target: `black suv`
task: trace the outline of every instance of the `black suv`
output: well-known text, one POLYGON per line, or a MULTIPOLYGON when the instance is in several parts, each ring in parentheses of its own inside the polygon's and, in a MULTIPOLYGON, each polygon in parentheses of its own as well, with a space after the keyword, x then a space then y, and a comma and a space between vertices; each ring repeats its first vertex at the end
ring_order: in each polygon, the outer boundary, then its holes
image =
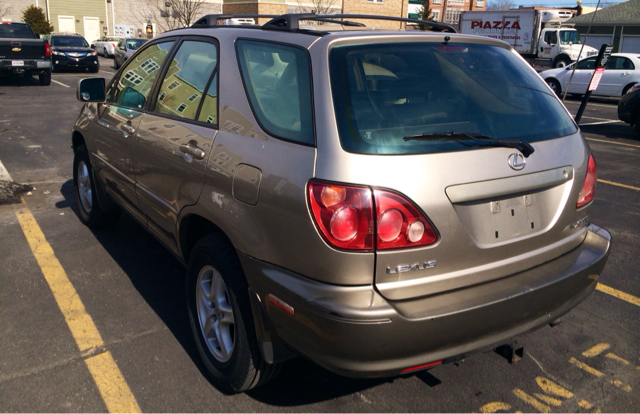
POLYGON ((99 71, 99 63, 97 53, 91 49, 87 41, 82 36, 76 35, 52 35, 49 41, 51 46, 52 62, 52 70, 57 71, 65 69, 87 69, 94 74, 99 71))

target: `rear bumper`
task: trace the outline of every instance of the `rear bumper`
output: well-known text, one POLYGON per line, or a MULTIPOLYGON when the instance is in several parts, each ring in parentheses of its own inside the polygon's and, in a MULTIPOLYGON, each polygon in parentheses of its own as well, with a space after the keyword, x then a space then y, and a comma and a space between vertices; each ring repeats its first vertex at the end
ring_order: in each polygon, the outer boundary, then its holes
POLYGON ((330 285, 310 280, 241 254, 240 258, 252 291, 258 295, 260 311, 268 321, 256 321, 258 336, 261 341, 280 339, 292 349, 334 372, 350 377, 377 377, 399 375, 403 369, 431 362, 456 358, 505 343, 516 336, 548 324, 570 310, 592 293, 608 257, 611 237, 607 231, 592 225, 587 232, 584 242, 574 250, 540 266, 494 281, 454 291, 407 301, 391 302, 379 295, 373 286, 353 287, 330 285), (274 306, 267 298, 270 293, 295 308, 294 315, 290 316, 274 306))
POLYGON ((19 75, 26 72, 31 73, 40 73, 51 68, 51 59, 4 59, 0 61, 0 72, 4 75, 12 75, 10 74, 19 75), (13 62, 20 62, 21 66, 18 66, 13 62))

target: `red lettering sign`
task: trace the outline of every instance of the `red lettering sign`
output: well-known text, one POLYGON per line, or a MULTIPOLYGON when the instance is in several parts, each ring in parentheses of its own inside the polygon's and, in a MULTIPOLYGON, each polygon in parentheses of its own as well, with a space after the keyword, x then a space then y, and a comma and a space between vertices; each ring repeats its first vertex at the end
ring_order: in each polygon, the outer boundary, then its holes
POLYGON ((511 27, 512 29, 521 30, 521 28, 518 21, 515 21, 512 25, 511 27))
POLYGON ((471 24, 471 29, 472 29, 476 27, 481 27, 482 25, 482 21, 472 21, 471 24))
POLYGON ((487 21, 486 21, 483 26, 484 29, 491 29, 491 22, 487 21))

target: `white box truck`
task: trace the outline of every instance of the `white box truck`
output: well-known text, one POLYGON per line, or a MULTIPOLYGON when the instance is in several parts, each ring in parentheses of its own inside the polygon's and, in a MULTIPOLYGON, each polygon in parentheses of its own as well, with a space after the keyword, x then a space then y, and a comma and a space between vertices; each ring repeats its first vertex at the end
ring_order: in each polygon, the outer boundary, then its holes
POLYGON ((514 9, 510 10, 486 11, 467 11, 462 13, 460 20, 460 33, 469 34, 499 39, 508 43, 525 58, 532 59, 547 59, 553 68, 563 67, 579 59, 598 54, 598 49, 585 45, 581 55, 579 56, 582 45, 578 32, 571 26, 563 25, 564 22, 572 17, 571 11, 555 10, 514 9))

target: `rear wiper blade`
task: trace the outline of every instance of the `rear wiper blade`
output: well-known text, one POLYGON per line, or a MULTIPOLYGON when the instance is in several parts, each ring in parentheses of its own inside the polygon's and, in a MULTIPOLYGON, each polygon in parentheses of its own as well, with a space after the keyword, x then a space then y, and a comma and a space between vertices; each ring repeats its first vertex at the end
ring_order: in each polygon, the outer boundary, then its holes
POLYGON ((493 146, 515 148, 522 152, 523 156, 526 158, 534 152, 535 150, 529 143, 523 140, 515 139, 494 139, 490 136, 472 132, 454 131, 446 131, 442 132, 434 132, 405 136, 403 141, 418 140, 458 140, 464 138, 486 143, 493 146))

